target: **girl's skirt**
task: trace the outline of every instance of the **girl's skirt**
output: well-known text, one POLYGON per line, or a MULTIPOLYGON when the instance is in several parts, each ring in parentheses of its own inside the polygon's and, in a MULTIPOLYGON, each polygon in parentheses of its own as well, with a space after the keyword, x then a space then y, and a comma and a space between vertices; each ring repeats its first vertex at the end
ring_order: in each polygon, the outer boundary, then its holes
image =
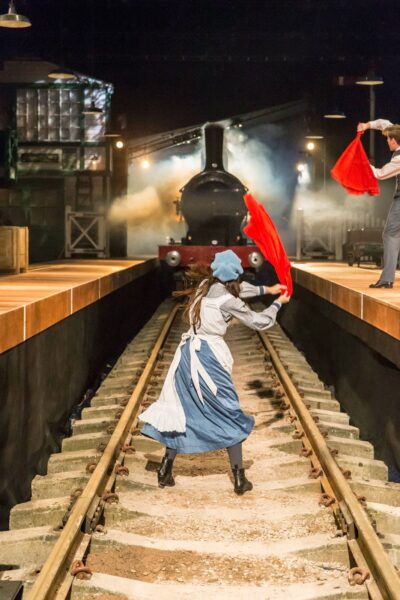
POLYGON ((204 403, 200 400, 192 383, 190 363, 189 340, 181 348, 181 358, 175 374, 175 386, 182 404, 186 419, 186 431, 182 433, 174 432, 161 432, 146 422, 141 430, 143 434, 158 441, 168 447, 174 449, 179 453, 200 453, 232 446, 246 439, 254 426, 254 418, 244 414, 240 407, 239 400, 230 375, 220 364, 206 341, 202 340, 200 349, 197 354, 201 362, 217 387, 217 392, 215 396, 204 382, 200 375, 200 384, 204 403))

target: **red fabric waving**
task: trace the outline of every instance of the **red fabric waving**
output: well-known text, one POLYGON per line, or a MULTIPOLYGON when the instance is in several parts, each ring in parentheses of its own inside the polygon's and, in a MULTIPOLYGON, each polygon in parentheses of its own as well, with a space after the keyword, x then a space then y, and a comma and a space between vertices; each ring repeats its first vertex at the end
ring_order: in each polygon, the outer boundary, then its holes
POLYGON ((363 132, 359 132, 356 137, 350 144, 339 158, 331 171, 331 176, 337 181, 352 195, 360 195, 366 193, 372 196, 380 194, 378 182, 372 171, 360 138, 363 132))
POLYGON ((245 194, 244 199, 251 216, 249 223, 244 228, 244 233, 250 237, 256 244, 265 258, 273 265, 277 274, 280 283, 287 286, 287 291, 288 295, 292 295, 293 287, 290 269, 290 263, 276 228, 273 222, 263 206, 258 203, 251 194, 245 194))

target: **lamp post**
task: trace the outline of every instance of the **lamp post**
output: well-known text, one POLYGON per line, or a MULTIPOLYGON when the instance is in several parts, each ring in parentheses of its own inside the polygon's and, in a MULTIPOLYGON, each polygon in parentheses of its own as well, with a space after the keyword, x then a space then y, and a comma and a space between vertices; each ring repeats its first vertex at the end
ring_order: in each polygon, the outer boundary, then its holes
POLYGON ((310 130, 304 137, 306 141, 307 139, 306 149, 308 152, 313 153, 317 150, 317 144, 315 144, 315 139, 321 144, 322 150, 322 154, 323 178, 323 191, 325 194, 326 188, 326 150, 325 137, 319 129, 310 130))
MULTIPOLYGON (((360 77, 357 79, 356 84, 359 85, 369 86, 369 120, 371 121, 375 120, 375 91, 374 87, 377 85, 382 85, 384 82, 382 77, 376 76, 373 72, 369 72, 366 76, 360 77)), ((375 162, 375 138, 374 131, 373 129, 370 130, 369 149, 369 159, 372 164, 376 163, 375 162)))
MULTIPOLYGON (((328 111, 324 114, 324 119, 337 120, 347 119, 346 114, 335 106, 332 110, 328 111)), ((323 153, 324 151, 324 159, 323 157, 324 165, 324 190, 325 192, 326 184, 326 146, 324 143, 323 153)))

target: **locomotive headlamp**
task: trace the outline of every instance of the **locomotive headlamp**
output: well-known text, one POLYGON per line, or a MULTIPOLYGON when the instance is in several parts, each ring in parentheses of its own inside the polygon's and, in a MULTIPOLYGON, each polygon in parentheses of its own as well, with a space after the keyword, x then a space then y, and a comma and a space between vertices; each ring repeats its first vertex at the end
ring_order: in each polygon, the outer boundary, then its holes
POLYGON ((250 266, 255 268, 259 267, 263 264, 264 260, 263 256, 258 252, 251 252, 248 257, 248 259, 250 266))
POLYGON ((166 261, 168 265, 172 267, 178 267, 181 261, 181 256, 179 252, 175 250, 172 250, 167 253, 166 257, 166 261))

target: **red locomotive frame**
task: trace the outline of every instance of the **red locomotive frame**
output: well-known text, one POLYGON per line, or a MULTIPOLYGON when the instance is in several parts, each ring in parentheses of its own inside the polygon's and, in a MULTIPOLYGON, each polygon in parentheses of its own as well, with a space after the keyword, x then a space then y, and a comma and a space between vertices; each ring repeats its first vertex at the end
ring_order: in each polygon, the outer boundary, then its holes
POLYGON ((208 246, 192 245, 170 244, 168 245, 159 246, 159 257, 160 261, 166 262, 168 253, 174 251, 180 254, 181 259, 177 267, 182 268, 194 263, 201 263, 210 265, 213 260, 216 253, 230 249, 238 255, 242 262, 243 269, 250 268, 254 268, 255 264, 250 264, 249 259, 249 255, 254 252, 260 253, 258 247, 254 245, 226 246, 218 245, 206 245, 208 246))

